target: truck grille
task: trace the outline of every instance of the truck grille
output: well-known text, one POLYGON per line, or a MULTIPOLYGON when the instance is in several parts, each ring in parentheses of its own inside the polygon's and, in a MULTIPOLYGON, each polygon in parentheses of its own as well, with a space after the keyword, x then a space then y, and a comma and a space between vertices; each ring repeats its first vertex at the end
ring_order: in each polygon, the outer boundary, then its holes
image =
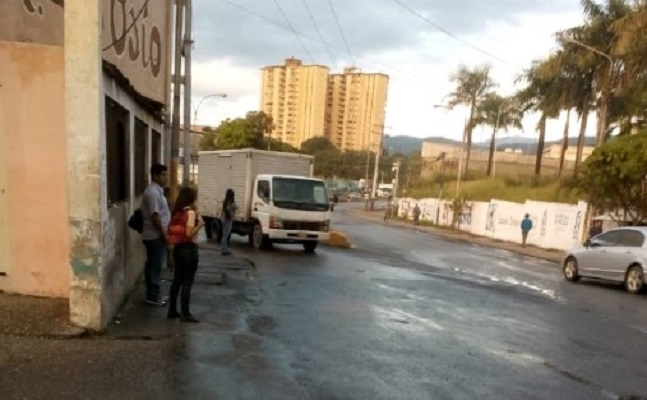
POLYGON ((284 221, 283 224, 284 229, 289 230, 317 231, 321 231, 322 224, 318 222, 313 222, 291 221, 284 221))

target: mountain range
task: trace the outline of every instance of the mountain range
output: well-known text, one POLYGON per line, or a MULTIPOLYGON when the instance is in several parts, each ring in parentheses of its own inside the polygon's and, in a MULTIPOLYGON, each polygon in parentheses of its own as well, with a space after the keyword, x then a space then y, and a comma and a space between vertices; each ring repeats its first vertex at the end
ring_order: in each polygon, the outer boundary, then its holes
MULTIPOLYGON (((402 136, 385 136, 384 147, 391 153, 400 153, 407 154, 421 152, 423 142, 431 142, 443 144, 447 144, 460 145, 462 142, 451 139, 440 137, 418 138, 404 135, 402 136)), ((504 137, 497 140, 497 150, 503 151, 507 149, 520 150, 525 154, 535 154, 537 149, 538 141, 533 138, 518 136, 512 136, 510 137, 504 137)), ((473 143, 473 148, 489 148, 489 141, 485 142, 473 143)), ((595 137, 585 137, 585 146, 595 146, 595 137)), ((569 137, 569 146, 577 146, 577 137, 569 137)), ((545 144, 546 147, 556 144, 562 144, 560 139, 555 141, 547 141, 545 144)))

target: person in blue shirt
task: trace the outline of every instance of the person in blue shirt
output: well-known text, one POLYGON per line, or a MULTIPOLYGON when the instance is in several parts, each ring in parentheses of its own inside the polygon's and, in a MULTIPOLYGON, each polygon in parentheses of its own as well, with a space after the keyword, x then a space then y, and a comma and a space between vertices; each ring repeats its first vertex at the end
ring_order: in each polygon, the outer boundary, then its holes
POLYGON ((523 219, 521 223, 522 241, 522 247, 526 247, 527 238, 530 231, 533 227, 533 224, 531 219, 530 218, 529 214, 526 214, 524 219, 523 219))

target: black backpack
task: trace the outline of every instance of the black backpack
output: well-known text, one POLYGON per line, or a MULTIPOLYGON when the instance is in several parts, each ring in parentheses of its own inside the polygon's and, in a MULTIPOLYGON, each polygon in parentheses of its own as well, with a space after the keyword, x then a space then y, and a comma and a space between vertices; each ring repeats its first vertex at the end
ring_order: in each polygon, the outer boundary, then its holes
POLYGON ((139 208, 135 210, 131 216, 128 221, 128 226, 133 230, 141 234, 143 230, 144 224, 144 218, 143 214, 139 208))

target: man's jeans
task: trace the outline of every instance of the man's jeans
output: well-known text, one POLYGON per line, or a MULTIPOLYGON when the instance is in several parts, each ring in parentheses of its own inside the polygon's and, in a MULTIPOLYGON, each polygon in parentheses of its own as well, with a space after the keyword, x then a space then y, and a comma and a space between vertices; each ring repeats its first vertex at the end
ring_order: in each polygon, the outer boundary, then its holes
POLYGON ((166 256, 166 244, 163 239, 150 240, 144 240, 147 256, 145 267, 146 297, 149 300, 159 300, 161 296, 160 279, 165 256, 166 256))

